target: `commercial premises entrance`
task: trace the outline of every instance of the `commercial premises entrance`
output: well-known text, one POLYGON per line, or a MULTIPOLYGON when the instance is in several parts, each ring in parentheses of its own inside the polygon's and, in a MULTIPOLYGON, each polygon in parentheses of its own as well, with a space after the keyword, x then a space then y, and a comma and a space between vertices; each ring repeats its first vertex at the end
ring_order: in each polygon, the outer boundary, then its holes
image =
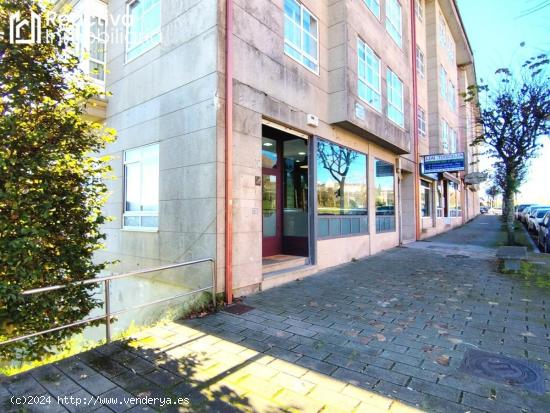
POLYGON ((262 128, 262 228, 263 234, 262 254, 264 258, 277 257, 282 255, 308 257, 308 239, 309 235, 308 212, 308 144, 307 140, 271 127, 264 124, 262 128))

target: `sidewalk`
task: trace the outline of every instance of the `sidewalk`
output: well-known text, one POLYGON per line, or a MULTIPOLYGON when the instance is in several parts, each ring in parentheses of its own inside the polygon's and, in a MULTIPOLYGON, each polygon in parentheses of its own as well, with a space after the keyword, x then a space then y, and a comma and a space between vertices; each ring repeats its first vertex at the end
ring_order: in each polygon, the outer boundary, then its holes
MULTIPOLYGON (((529 392, 518 386, 501 383, 465 373, 460 369, 466 350, 477 349, 529 361, 544 368, 546 377, 550 377, 549 328, 550 311, 548 291, 525 286, 516 280, 496 273, 490 238, 496 221, 488 217, 481 217, 466 226, 429 240, 390 250, 365 260, 348 264, 312 277, 248 297, 243 302, 253 310, 240 315, 222 312, 200 319, 184 321, 150 329, 129 343, 104 346, 56 364, 39 368, 3 382, 0 388, 4 412, 19 411, 9 400, 12 395, 64 395, 114 397, 158 397, 147 407, 125 403, 76 407, 70 403, 45 406, 26 406, 31 411, 106 411, 280 412, 285 411, 314 412, 407 412, 416 409, 429 412, 547 412, 550 405, 550 384, 547 379, 545 395, 529 392), (161 408, 159 401, 164 397, 188 398, 189 403, 161 408)), ((518 370, 518 377, 527 373, 518 370)))

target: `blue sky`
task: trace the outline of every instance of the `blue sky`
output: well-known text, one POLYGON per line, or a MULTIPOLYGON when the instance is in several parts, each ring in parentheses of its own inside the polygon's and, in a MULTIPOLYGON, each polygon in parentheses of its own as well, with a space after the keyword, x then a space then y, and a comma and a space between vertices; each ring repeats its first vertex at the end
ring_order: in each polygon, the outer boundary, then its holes
MULTIPOLYGON (((474 53, 478 79, 488 80, 492 78, 496 69, 503 67, 517 68, 529 57, 543 53, 550 53, 550 5, 534 13, 526 14, 547 0, 457 0, 459 7, 474 53), (525 48, 520 47, 520 42, 526 42, 525 48)), ((550 176, 550 137, 545 137, 546 144, 539 157, 532 162, 528 179, 523 187, 519 200, 525 202, 544 202, 550 204, 550 186, 547 181, 550 176)))

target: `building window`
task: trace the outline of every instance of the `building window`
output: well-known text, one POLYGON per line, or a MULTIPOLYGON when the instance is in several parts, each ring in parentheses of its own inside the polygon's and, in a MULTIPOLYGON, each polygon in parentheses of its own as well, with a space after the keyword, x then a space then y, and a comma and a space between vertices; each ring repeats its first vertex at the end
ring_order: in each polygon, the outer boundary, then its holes
POLYGON ((395 231, 395 203, 394 172, 394 165, 390 163, 376 159, 375 162, 375 183, 376 197, 375 201, 376 205, 376 233, 384 232, 395 231))
POLYGON ((452 153, 456 153, 458 150, 458 137, 457 130, 453 128, 450 128, 450 138, 449 136, 450 142, 450 152, 452 153))
POLYGON ((426 136, 426 117, 425 112, 419 105, 418 108, 417 118, 418 124, 418 130, 419 136, 423 137, 424 139, 426 136))
POLYGON ((447 74, 443 66, 441 64, 440 69, 440 88, 441 96, 446 99, 447 99, 447 74))
POLYGON ((441 142, 444 154, 445 153, 449 153, 449 126, 447 122, 443 119, 441 119, 441 142))
POLYGON ((90 61, 89 72, 91 77, 102 82, 106 81, 105 80, 106 50, 106 20, 95 16, 90 17, 90 61))
POLYGON ((404 128, 404 109, 403 88, 403 84, 396 74, 389 69, 387 71, 387 80, 388 118, 400 126, 404 128))
POLYGON ((125 151, 124 156, 124 167, 125 189, 123 227, 127 229, 157 230, 158 226, 159 198, 159 144, 154 144, 125 151))
POLYGON ((423 21, 424 11, 423 4, 423 0, 415 0, 415 14, 419 21, 423 21))
POLYGON ((439 41, 440 45, 442 48, 446 48, 447 34, 447 28, 445 20, 442 14, 440 12, 439 17, 439 41))
POLYGON ((460 192, 459 187, 457 183, 453 182, 448 182, 448 199, 449 197, 448 204, 449 209, 448 216, 451 217, 461 217, 460 192))
POLYGON ((381 109, 381 64, 380 60, 370 48, 358 37, 358 96, 379 112, 381 109))
POLYGON ((449 82, 448 95, 448 102, 450 106, 453 111, 456 111, 456 100, 457 98, 456 89, 455 85, 451 82, 449 82))
POLYGON ((284 5, 285 20, 284 27, 284 50, 286 54, 301 64, 318 75, 319 69, 319 47, 318 43, 319 37, 318 19, 310 13, 303 5, 295 0, 285 0, 284 5))
POLYGON ((367 156, 357 151, 328 142, 319 139, 317 146, 317 183, 318 215, 367 215, 367 156))
POLYGON ((128 13, 130 20, 130 25, 128 26, 126 55, 128 61, 144 53, 160 43, 161 39, 161 4, 160 0, 132 0, 128 5, 128 13))
POLYGON ((386 29, 390 35, 398 45, 400 47, 402 47, 402 11, 400 3, 396 0, 386 0, 386 29))
POLYGON ((380 0, 364 0, 364 1, 367 6, 378 19, 380 19, 380 0))
POLYGON ((425 76, 425 71, 424 54, 418 46, 416 48, 416 57, 417 73, 420 78, 424 78, 425 76))
POLYGON ((420 196, 421 210, 422 217, 431 217, 431 209, 432 197, 431 186, 429 182, 421 180, 420 196))

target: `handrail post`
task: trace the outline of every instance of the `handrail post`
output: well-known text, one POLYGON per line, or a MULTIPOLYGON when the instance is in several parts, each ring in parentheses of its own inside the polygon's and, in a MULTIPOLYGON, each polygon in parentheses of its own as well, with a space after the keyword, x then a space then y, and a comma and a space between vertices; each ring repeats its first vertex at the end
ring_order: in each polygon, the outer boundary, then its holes
POLYGON ((105 304, 105 311, 106 333, 106 339, 107 343, 110 343, 112 338, 111 335, 111 319, 110 296, 110 280, 108 279, 106 280, 105 281, 105 300, 104 298, 105 304))
POLYGON ((217 271, 216 260, 212 260, 211 262, 212 266, 212 296, 214 311, 216 310, 216 297, 217 271))

